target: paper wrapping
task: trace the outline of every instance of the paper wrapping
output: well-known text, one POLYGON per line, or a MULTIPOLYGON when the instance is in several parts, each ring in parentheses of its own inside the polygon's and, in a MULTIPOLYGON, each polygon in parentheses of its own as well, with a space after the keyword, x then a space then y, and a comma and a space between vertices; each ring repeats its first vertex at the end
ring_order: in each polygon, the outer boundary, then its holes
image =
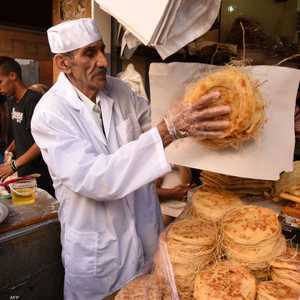
MULTIPOLYGON (((177 140, 167 147, 166 152, 167 158, 170 163, 198 169, 207 170, 223 174, 249 178, 271 180, 278 180, 282 171, 293 171, 293 158, 295 142, 294 123, 295 102, 300 78, 300 70, 290 68, 274 66, 249 66, 243 68, 255 80, 259 80, 261 93, 266 102, 266 113, 267 119, 261 134, 256 140, 242 145, 239 149, 213 150, 191 138, 177 140)), ((209 73, 222 67, 196 63, 173 63, 167 64, 155 63, 150 66, 151 105, 153 125, 158 123, 173 103, 183 98, 186 88, 192 83, 209 73)))

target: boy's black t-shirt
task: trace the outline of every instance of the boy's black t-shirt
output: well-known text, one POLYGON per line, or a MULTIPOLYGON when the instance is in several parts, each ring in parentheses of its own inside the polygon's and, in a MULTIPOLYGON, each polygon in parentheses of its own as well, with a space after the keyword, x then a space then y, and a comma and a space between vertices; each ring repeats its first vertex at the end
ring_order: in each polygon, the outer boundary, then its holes
MULTIPOLYGON (((11 120, 12 133, 15 141, 15 153, 17 158, 24 154, 35 142, 32 136, 31 131, 31 119, 36 105, 42 96, 41 94, 34 91, 28 89, 20 101, 17 102, 14 98, 11 98, 8 103, 9 112, 11 120)), ((41 155, 29 163, 22 167, 18 169, 18 175, 23 176, 28 175, 34 173, 39 173, 42 175, 38 180, 38 186, 46 190, 54 195, 51 178, 49 174, 48 169, 41 155)))

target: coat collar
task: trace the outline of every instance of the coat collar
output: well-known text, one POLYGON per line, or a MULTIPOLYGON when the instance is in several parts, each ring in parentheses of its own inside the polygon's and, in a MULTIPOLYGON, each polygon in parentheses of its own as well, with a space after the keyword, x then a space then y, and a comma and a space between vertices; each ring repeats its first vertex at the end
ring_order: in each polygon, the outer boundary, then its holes
MULTIPOLYGON (((69 105, 74 109, 77 110, 81 110, 82 106, 83 105, 76 92, 74 87, 66 76, 63 72, 60 72, 57 81, 53 87, 53 92, 59 91, 59 95, 63 97, 67 100, 69 105)), ((98 94, 102 99, 103 97, 107 103, 108 101, 108 107, 112 108, 114 103, 114 101, 110 96, 110 92, 111 86, 110 81, 108 75, 107 81, 107 85, 105 89, 98 94)))
POLYGON ((53 92, 59 94, 59 96, 64 98, 67 102, 69 106, 76 110, 80 110, 83 106, 82 102, 79 98, 73 86, 64 73, 61 72, 58 77, 57 81, 53 87, 53 92))
MULTIPOLYGON (((96 134, 98 138, 100 138, 101 142, 107 145, 107 140, 109 136, 111 124, 112 114, 113 109, 114 101, 113 99, 109 97, 110 92, 110 83, 108 77, 107 87, 96 96, 100 98, 104 128, 107 139, 106 139, 101 131, 99 135, 99 129, 96 123, 92 118, 88 118, 91 122, 91 128, 96 134)), ((74 87, 68 79, 65 74, 61 72, 58 77, 57 81, 53 87, 53 92, 58 94, 66 100, 68 104, 72 109, 77 110, 83 115, 92 112, 87 112, 85 105, 81 99, 78 96, 74 87)))

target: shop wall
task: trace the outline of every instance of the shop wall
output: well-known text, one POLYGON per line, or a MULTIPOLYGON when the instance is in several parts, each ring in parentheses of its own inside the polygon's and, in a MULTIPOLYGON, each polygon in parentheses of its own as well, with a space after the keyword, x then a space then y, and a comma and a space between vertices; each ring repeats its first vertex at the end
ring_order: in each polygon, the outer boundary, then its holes
MULTIPOLYGON (((52 14, 52 21, 53 25, 59 24, 60 23, 64 21, 76 19, 81 18, 86 18, 91 17, 92 8, 91 7, 91 0, 53 0, 52 5, 53 9, 52 14)), ((54 63, 53 66, 53 82, 55 82, 58 76, 59 72, 59 71, 54 63)))
MULTIPOLYGON (((98 4, 96 4, 94 0, 80 0, 82 1, 74 0, 53 0, 53 10, 52 14, 53 24, 57 24, 63 21, 76 19, 86 17, 94 18, 101 32, 106 47, 105 51, 106 51, 108 61, 110 62, 111 44, 111 17, 99 8, 98 4)), ((53 69, 53 80, 55 81, 57 77, 59 72, 54 64, 53 69)))
POLYGON ((38 32, 12 28, 0 27, 0 55, 10 56, 15 58, 32 59, 36 60, 39 64, 39 75, 40 79, 39 81, 45 84, 50 85, 52 84, 52 62, 47 40, 46 33, 42 33, 38 32))
POLYGON ((232 24, 236 17, 241 16, 246 16, 253 17, 263 25, 267 33, 278 36, 287 38, 291 43, 296 37, 297 7, 297 0, 280 1, 276 0, 250 0, 222 0, 221 25, 221 40, 226 40, 227 33, 230 31, 232 24))

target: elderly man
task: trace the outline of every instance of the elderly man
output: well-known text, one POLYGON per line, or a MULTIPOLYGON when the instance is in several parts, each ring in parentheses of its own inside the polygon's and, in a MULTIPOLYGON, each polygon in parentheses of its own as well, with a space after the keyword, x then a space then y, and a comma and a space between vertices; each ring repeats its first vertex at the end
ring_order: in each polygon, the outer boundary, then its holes
POLYGON ((228 125, 228 121, 213 121, 212 118, 229 113, 230 109, 225 106, 208 109, 207 104, 218 96, 217 92, 202 98, 194 107, 184 108, 180 105, 155 127, 150 129, 150 111, 147 101, 137 96, 121 81, 106 75, 107 61, 104 52, 105 47, 95 23, 92 19, 80 19, 59 24, 48 30, 48 37, 51 50, 55 55, 54 62, 61 72, 56 83, 42 98, 36 107, 32 121, 32 133, 37 144, 40 148, 53 180, 57 198, 60 202, 59 216, 61 224, 62 257, 65 269, 65 299, 71 300, 102 299, 114 292, 140 272, 151 259, 156 248, 161 227, 161 216, 153 181, 171 170, 165 156, 164 149, 177 135, 184 136, 211 137, 220 136, 228 125))

